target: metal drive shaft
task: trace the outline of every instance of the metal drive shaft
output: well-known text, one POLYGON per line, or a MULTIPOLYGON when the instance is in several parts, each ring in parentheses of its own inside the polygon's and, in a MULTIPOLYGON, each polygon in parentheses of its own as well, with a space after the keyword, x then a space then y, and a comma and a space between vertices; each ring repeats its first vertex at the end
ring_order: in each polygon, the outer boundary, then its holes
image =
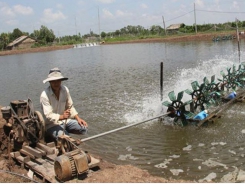
POLYGON ((105 135, 119 131, 127 128, 141 124, 155 119, 165 116, 171 113, 172 112, 168 112, 168 113, 163 114, 159 116, 153 118, 140 122, 128 125, 115 129, 99 134, 86 138, 80 140, 83 142, 97 138, 105 135))

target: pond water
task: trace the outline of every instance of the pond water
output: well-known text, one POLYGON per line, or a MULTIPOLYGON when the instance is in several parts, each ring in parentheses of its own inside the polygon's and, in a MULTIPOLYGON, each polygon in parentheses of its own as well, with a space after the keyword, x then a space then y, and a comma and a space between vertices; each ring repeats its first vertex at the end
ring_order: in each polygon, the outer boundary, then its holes
MULTIPOLYGON (((202 82, 205 76, 210 80, 211 76, 215 74, 216 78, 221 78, 220 71, 244 61, 245 53, 241 51, 241 57, 239 62, 236 41, 223 41, 219 42, 205 41, 201 42, 157 43, 105 45, 83 48, 5 56, 0 56, 0 105, 5 106, 9 105, 10 101, 30 98, 33 102, 36 110, 40 110, 39 99, 41 92, 49 85, 42 83, 51 68, 58 67, 69 80, 63 82, 70 90, 76 108, 82 118, 86 120, 89 125, 89 133, 83 136, 72 135, 76 138, 82 139, 117 128, 150 119, 166 112, 166 107, 161 106, 160 87, 160 63, 164 62, 164 78, 163 101, 169 100, 168 93, 173 90, 177 93, 186 89, 191 89, 191 82, 195 81, 202 82)), ((95 139, 83 143, 82 147, 89 152, 100 156, 104 159, 117 164, 131 164, 143 169, 148 170, 151 174, 166 178, 191 180, 204 183, 209 178, 216 182, 220 182, 222 177, 237 168, 244 170, 245 154, 244 134, 245 130, 244 123, 245 117, 244 104, 239 103, 234 105, 222 114, 222 118, 207 128, 196 129, 192 126, 182 128, 172 125, 172 119, 161 122, 155 120, 95 139)), ((182 101, 189 100, 190 96, 185 94, 182 101)), ((242 40, 240 49, 244 49, 244 41, 242 40)))

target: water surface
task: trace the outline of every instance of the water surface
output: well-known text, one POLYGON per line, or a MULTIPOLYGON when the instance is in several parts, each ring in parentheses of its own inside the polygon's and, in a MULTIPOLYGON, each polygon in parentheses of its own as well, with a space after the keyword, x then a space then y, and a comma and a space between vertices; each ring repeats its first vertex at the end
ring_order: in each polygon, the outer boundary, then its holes
MULTIPOLYGON (((208 41, 204 42, 154 43, 133 44, 104 45, 86 48, 62 50, 56 51, 5 56, 0 56, 0 104, 4 106, 9 104, 12 100, 31 98, 36 110, 40 110, 39 99, 41 92, 49 85, 42 83, 51 68, 58 67, 69 80, 63 82, 70 90, 75 106, 81 117, 89 123, 89 133, 85 136, 74 136, 81 139, 127 125, 155 117, 166 112, 166 108, 161 106, 160 93, 160 62, 164 62, 164 97, 163 101, 168 100, 167 94, 173 90, 177 93, 188 88, 191 89, 190 83, 197 80, 200 84, 205 76, 209 79, 214 73, 220 79, 220 71, 239 63, 236 41, 229 41, 217 42, 208 41)), ((172 126, 172 119, 166 119, 164 123, 156 120, 86 142, 81 146, 90 152, 100 156, 104 159, 117 164, 132 164, 143 169, 148 170, 151 174, 167 178, 192 180, 202 182, 205 177, 212 173, 216 175, 213 181, 219 182, 223 176, 234 170, 234 166, 244 170, 244 151, 245 147, 243 134, 245 114, 243 110, 245 104, 235 104, 223 114, 222 118, 210 127, 197 130, 191 126, 183 128, 172 126)), ((185 94, 183 100, 189 100, 190 96, 185 94)), ((241 61, 244 61, 244 53, 241 53, 241 61)), ((244 41, 241 41, 241 48, 243 48, 244 41)))

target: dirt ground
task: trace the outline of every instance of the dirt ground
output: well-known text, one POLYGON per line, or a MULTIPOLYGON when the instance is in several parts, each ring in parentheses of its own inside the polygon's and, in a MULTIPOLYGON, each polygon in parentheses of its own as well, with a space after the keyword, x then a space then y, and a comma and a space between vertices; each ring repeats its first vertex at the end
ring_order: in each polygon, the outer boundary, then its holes
POLYGON ((58 50, 62 50, 71 48, 74 46, 70 45, 66 45, 62 46, 50 46, 35 48, 22 49, 8 50, 4 51, 0 51, 0 56, 9 55, 21 54, 26 53, 42 52, 44 52, 58 50))

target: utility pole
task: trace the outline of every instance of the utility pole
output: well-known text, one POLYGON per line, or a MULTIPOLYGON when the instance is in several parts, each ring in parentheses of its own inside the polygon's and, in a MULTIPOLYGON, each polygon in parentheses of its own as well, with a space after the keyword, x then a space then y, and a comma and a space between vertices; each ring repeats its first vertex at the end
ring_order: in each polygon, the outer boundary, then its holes
POLYGON ((75 24, 76 34, 77 36, 77 29, 76 20, 76 16, 75 19, 75 24))
POLYGON ((167 33, 165 25, 164 17, 162 15, 164 29, 165 31, 165 35, 167 35, 167 33))
POLYGON ((60 40, 59 31, 58 32, 59 42, 60 44, 60 40))
POLYGON ((99 31, 100 41, 101 39, 100 26, 100 19, 99 10, 99 6, 98 9, 98 21, 99 31))
POLYGON ((194 13, 195 25, 195 31, 197 35, 197 29, 196 20, 196 16, 195 3, 194 4, 194 13))

